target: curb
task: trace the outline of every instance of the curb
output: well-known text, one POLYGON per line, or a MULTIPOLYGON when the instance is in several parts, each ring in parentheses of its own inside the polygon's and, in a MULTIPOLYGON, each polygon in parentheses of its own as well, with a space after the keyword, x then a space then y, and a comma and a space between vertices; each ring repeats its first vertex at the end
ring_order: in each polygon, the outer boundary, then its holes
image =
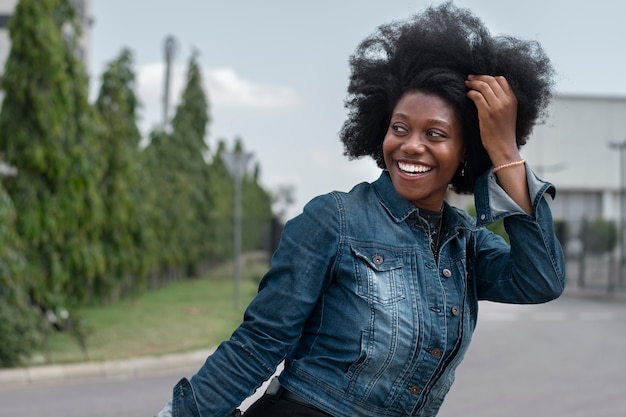
POLYGON ((143 375, 153 374, 167 370, 197 366, 198 368, 203 364, 207 357, 216 350, 212 349, 193 351, 180 354, 170 354, 112 361, 79 363, 60 365, 46 365, 20 368, 0 369, 0 389, 7 386, 26 385, 37 383, 56 382, 65 382, 97 378, 106 378, 133 377, 143 375))

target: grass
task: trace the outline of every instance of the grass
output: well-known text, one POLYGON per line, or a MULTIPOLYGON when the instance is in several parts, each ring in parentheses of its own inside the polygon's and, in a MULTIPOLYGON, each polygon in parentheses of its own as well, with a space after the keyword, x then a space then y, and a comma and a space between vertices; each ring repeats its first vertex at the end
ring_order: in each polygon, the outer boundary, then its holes
POLYGON ((244 309, 256 293, 259 280, 268 268, 267 260, 253 259, 245 261, 242 267, 239 303, 239 308, 235 307, 235 288, 232 264, 217 268, 206 276, 198 279, 173 282, 160 289, 144 293, 132 299, 112 305, 83 308, 77 312, 87 328, 87 359, 74 338, 65 333, 55 333, 50 337, 46 349, 37 355, 49 364, 70 363, 88 360, 102 361, 180 352, 213 347, 228 337, 241 321, 244 309))

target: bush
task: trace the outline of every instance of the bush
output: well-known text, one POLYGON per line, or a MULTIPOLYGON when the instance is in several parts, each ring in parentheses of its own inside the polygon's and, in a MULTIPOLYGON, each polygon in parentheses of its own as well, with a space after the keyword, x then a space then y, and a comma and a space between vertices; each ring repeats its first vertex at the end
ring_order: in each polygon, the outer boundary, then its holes
POLYGON ((29 356, 31 350, 37 346, 38 337, 37 326, 37 316, 31 307, 24 283, 25 260, 20 250, 20 243, 15 231, 15 212, 12 202, 0 184, 0 367, 8 367, 16 365, 25 357, 29 356))
POLYGON ((34 347, 38 346, 39 340, 36 330, 36 324, 35 315, 27 311, 28 305, 16 305, 6 300, 3 293, 0 299, 0 367, 12 367, 20 364, 25 359, 29 357, 34 347))
POLYGON ((618 228, 613 221, 606 220, 601 217, 598 217, 591 222, 584 220, 582 225, 580 237, 583 243, 583 252, 590 254, 603 254, 611 251, 616 247, 618 240, 618 228))

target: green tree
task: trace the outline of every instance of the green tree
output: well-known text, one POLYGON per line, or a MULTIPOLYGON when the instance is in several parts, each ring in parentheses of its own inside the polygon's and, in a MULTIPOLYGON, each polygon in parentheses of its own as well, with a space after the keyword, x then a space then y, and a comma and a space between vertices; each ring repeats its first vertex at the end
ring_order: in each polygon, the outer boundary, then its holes
POLYGON ((88 101, 88 79, 82 62, 77 57, 80 28, 75 10, 68 0, 22 0, 17 5, 9 27, 12 45, 1 84, 5 94, 0 119, 0 149, 4 150, 7 162, 19 169, 20 175, 5 182, 5 186, 15 205, 17 214, 16 228, 25 246, 28 280, 33 301, 53 308, 68 301, 87 300, 90 284, 104 269, 104 259, 99 241, 100 228, 103 218, 100 194, 97 187, 101 168, 97 156, 99 152, 94 142, 93 110, 88 101))
POLYGON ((223 153, 227 151, 225 140, 220 140, 217 145, 215 153, 210 164, 209 168, 211 174, 209 179, 210 183, 208 189, 211 194, 211 198, 212 204, 209 212, 211 219, 213 225, 209 231, 209 243, 212 245, 211 252, 216 259, 221 261, 232 258, 234 251, 234 244, 233 240, 234 232, 234 184, 227 167, 222 158, 223 153))
POLYGON ((159 191, 152 203, 156 209, 151 213, 151 220, 155 226, 155 234, 160 246, 156 249, 161 255, 162 273, 171 278, 195 275, 201 262, 209 255, 210 245, 207 241, 208 228, 210 223, 210 209, 209 174, 207 162, 208 150, 205 138, 209 121, 207 97, 203 89, 201 73, 195 53, 190 60, 187 73, 187 81, 173 119, 171 132, 157 130, 151 133, 151 141, 145 151, 145 163, 152 182, 157 185, 159 191))
POLYGON ((146 216, 140 205, 145 189, 142 185, 143 177, 140 170, 140 150, 141 134, 137 125, 137 111, 139 103, 135 93, 135 74, 133 70, 133 56, 130 50, 124 48, 117 58, 108 64, 101 78, 101 86, 95 105, 102 123, 99 138, 105 169, 100 188, 106 197, 104 204, 105 215, 107 220, 102 229, 102 240, 106 262, 106 272, 95 284, 96 295, 100 298, 116 298, 137 290, 145 284, 146 268, 145 238, 149 227, 145 220, 146 216))
POLYGON ((188 276, 196 276, 202 262, 209 257, 210 245, 207 240, 208 232, 211 226, 211 219, 208 213, 212 203, 209 188, 209 172, 206 160, 209 156, 209 150, 206 140, 207 130, 209 122, 209 105, 207 96, 204 90, 201 70, 197 61, 197 53, 193 53, 188 65, 186 84, 172 122, 172 140, 177 148, 177 163, 180 174, 178 178, 183 180, 179 192, 187 201, 186 212, 181 213, 187 221, 178 228, 180 235, 180 241, 185 249, 185 271, 188 276))
POLYGON ((33 348, 37 346, 40 341, 37 334, 37 321, 27 296, 25 278, 25 269, 26 263, 23 255, 21 243, 15 229, 16 212, 12 202, 0 182, 0 367, 8 367, 18 365, 24 358, 29 356, 33 348))
POLYGON ((170 211, 178 203, 173 179, 176 175, 176 171, 171 168, 170 158, 175 149, 170 146, 169 136, 164 130, 151 131, 149 144, 142 153, 142 175, 146 178, 149 191, 143 204, 146 208, 146 220, 152 232, 151 244, 148 249, 150 256, 150 285, 154 287, 160 285, 162 279, 178 278, 179 274, 175 270, 178 256, 174 239, 170 234, 175 225, 169 217, 170 211))
POLYGON ((264 240, 273 215, 272 212, 272 195, 261 186, 259 182, 260 176, 260 167, 257 163, 254 168, 252 174, 246 177, 243 185, 242 200, 242 217, 246 219, 245 226, 246 234, 242 236, 242 246, 244 250, 256 250, 263 246, 264 240))

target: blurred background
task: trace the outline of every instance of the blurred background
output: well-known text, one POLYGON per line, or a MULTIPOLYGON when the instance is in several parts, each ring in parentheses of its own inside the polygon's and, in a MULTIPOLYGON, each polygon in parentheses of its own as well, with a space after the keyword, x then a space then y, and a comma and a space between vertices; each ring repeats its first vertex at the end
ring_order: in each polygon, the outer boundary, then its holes
MULTIPOLYGON (((185 59, 196 50, 202 68, 212 116, 206 138, 211 147, 220 140, 229 142, 241 136, 261 166, 260 182, 269 190, 290 190, 293 203, 283 208, 286 217, 294 216, 311 197, 334 189, 347 190, 360 181, 370 181, 378 177, 378 170, 370 160, 346 162, 337 134, 345 117, 343 106, 348 74, 348 59, 358 43, 378 25, 410 15, 437 1, 356 1, 300 3, 279 0, 239 3, 163 1, 143 3, 92 2, 90 72, 94 81, 107 61, 125 46, 135 51, 138 95, 143 104, 138 121, 144 133, 159 122, 162 108, 164 63, 163 54, 164 37, 175 36, 177 46, 173 66, 172 101, 182 86, 185 59)), ((534 0, 522 2, 502 2, 495 0, 467 0, 455 2, 481 17, 494 34, 506 34, 539 41, 553 61, 557 74, 556 95, 545 124, 538 126, 523 153, 537 174, 557 185, 558 198, 551 204, 561 239, 570 255, 589 254, 588 262, 571 266, 577 270, 570 275, 581 285, 592 285, 579 271, 598 268, 608 292, 624 285, 623 262, 625 244, 618 245, 618 230, 623 229, 626 129, 622 116, 626 108, 626 83, 622 75, 624 26, 620 20, 626 6, 614 0, 569 3, 534 0)), ((456 201, 461 208, 472 202, 456 201)))

